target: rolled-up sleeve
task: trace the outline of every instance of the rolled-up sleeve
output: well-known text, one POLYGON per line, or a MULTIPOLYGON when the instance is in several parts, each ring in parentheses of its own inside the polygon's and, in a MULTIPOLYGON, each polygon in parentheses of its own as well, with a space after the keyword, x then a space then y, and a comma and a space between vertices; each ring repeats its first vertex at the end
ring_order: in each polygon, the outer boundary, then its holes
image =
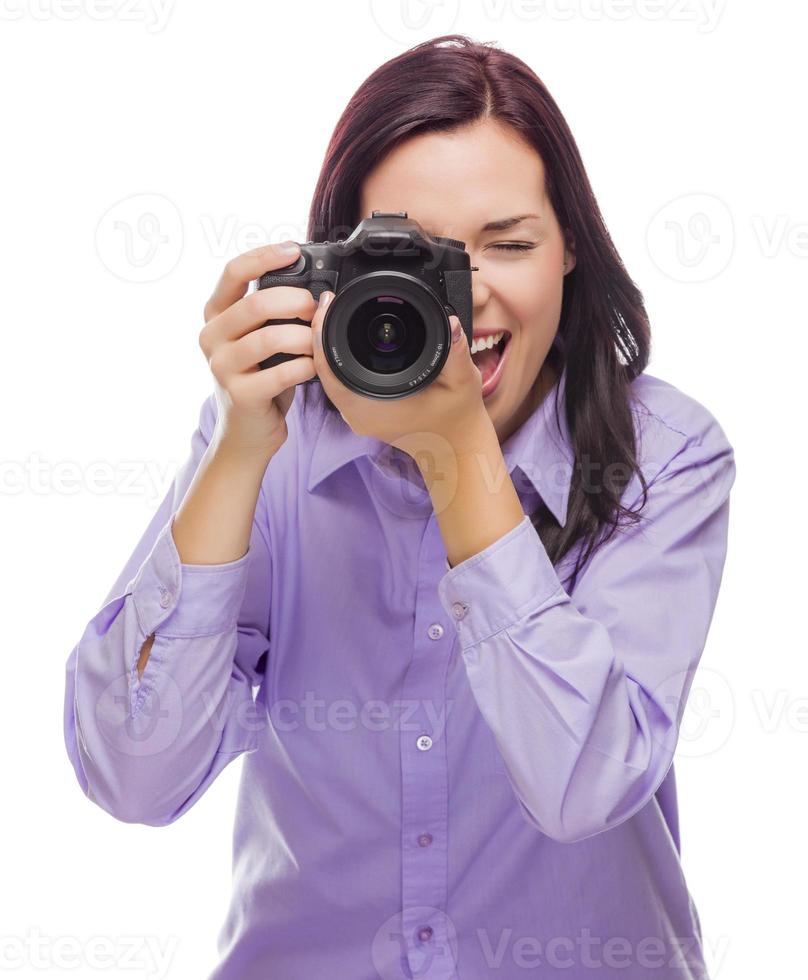
POLYGON ((559 841, 572 842, 592 836, 627 820, 650 800, 671 766, 686 701, 714 612, 726 556, 730 490, 735 478, 734 453, 718 423, 710 415, 698 435, 682 438, 672 455, 656 467, 639 524, 621 528, 594 552, 568 595, 528 516, 489 547, 445 572, 438 586, 440 601, 455 623, 469 683, 479 707, 496 740, 524 816, 541 831, 559 841))
POLYGON ((264 671, 268 651, 270 572, 264 493, 260 493, 247 554, 234 561, 215 565, 182 565, 173 537, 173 520, 208 445, 217 419, 213 394, 203 404, 189 454, 99 611, 90 621, 67 659, 64 710, 64 735, 67 752, 82 790, 92 801, 121 821, 158 826, 173 822, 198 800, 222 769, 241 753, 255 750, 260 729, 253 691, 264 671), (154 633, 154 642, 141 678, 136 666, 145 640, 154 633))

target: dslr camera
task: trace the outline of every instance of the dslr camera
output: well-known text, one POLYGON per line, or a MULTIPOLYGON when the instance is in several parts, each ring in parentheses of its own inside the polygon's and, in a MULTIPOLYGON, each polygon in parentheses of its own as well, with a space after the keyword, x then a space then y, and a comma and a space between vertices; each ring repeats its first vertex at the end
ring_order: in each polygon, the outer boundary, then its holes
MULTIPOLYGON (((363 396, 386 399, 407 397, 435 380, 448 357, 451 340, 450 314, 457 314, 471 346, 473 326, 470 258, 462 241, 429 235, 404 212, 372 211, 372 216, 361 221, 346 240, 302 243, 300 257, 289 266, 268 272, 259 278, 257 289, 283 285, 309 288, 317 301, 325 289, 335 293, 324 319, 322 331, 324 353, 333 372, 344 385, 363 396)), ((300 355, 281 352, 258 363, 262 370, 300 355)), ((295 317, 291 320, 267 320, 262 327, 285 322, 310 323, 295 317)))

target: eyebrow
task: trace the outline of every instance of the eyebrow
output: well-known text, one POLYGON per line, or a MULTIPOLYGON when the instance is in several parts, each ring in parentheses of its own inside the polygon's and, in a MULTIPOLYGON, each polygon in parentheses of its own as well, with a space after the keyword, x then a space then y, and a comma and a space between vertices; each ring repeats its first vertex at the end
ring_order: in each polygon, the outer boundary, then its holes
POLYGON ((492 221, 484 225, 481 230, 483 233, 492 231, 497 232, 506 231, 514 227, 531 218, 540 220, 540 216, 536 214, 530 213, 492 221))
MULTIPOLYGON (((481 229, 481 234, 489 232, 503 232, 517 226, 526 220, 533 219, 542 220, 540 215, 532 213, 527 213, 506 218, 491 221, 485 224, 481 229)), ((437 237, 433 231, 427 229, 427 234, 431 237, 437 237)))

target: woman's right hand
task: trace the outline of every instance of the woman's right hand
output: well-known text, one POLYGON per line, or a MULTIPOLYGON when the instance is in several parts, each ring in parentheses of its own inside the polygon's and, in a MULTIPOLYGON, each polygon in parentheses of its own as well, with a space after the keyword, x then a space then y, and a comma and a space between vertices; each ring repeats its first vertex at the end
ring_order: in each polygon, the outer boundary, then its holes
POLYGON ((311 322, 317 305, 310 291, 302 287, 280 286, 258 290, 246 295, 250 283, 266 272, 290 265, 300 254, 299 244, 291 243, 291 250, 284 250, 280 244, 261 246, 239 255, 228 262, 214 291, 204 309, 205 324, 199 335, 199 344, 214 376, 218 406, 217 442, 241 454, 271 457, 284 442, 288 433, 285 418, 294 398, 295 385, 315 377, 311 328, 302 324, 282 323, 258 329, 268 319, 300 319, 311 322), (278 352, 303 355, 262 370, 259 362, 278 352))

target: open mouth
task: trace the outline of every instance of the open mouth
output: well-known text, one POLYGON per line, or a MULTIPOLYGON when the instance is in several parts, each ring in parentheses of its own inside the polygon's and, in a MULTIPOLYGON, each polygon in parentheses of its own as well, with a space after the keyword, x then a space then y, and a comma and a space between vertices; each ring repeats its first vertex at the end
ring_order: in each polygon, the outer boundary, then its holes
POLYGON ((495 377, 497 381, 499 376, 505 350, 511 338, 511 334, 505 330, 500 340, 489 348, 485 348, 472 354, 472 360, 480 371, 482 376, 483 394, 488 394, 496 386, 491 384, 495 377))

